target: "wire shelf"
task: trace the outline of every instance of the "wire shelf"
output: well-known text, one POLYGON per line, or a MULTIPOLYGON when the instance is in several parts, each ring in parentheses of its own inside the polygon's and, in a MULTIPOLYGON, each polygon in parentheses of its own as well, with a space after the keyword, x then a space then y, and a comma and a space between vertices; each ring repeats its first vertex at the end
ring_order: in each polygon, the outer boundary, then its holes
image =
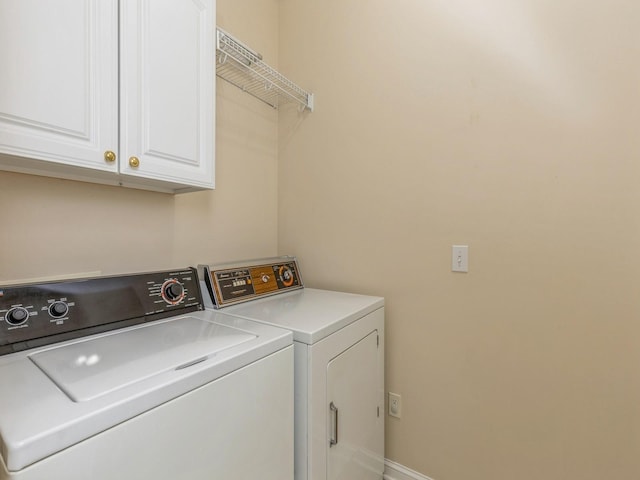
POLYGON ((303 110, 307 109, 313 112, 313 94, 307 92, 262 61, 262 57, 218 27, 217 32, 217 61, 216 72, 217 76, 273 107, 276 110, 282 102, 297 102, 303 110))

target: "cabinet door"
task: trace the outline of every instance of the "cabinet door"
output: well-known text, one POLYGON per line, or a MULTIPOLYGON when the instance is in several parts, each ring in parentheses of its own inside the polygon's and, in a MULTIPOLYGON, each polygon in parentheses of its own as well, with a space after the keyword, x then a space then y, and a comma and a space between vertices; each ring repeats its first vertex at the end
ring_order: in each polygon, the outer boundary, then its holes
POLYGON ((327 368, 327 404, 329 441, 332 440, 327 457, 327 480, 379 480, 382 475, 384 461, 383 414, 379 395, 383 387, 380 383, 381 377, 378 344, 378 332, 374 331, 331 361, 327 368))
POLYGON ((153 179, 198 187, 214 188, 214 138, 215 46, 214 42, 215 22, 215 0, 121 0, 121 67, 120 172, 126 176, 136 176, 136 180, 153 179), (137 157, 139 164, 130 161, 131 157, 137 157))
POLYGON ((0 0, 0 153, 12 155, 0 161, 3 167, 11 164, 11 170, 26 171, 34 164, 28 158, 47 161, 54 170, 57 165, 72 165, 113 172, 117 172, 117 163, 105 161, 105 150, 117 151, 118 79, 118 0, 0 0))

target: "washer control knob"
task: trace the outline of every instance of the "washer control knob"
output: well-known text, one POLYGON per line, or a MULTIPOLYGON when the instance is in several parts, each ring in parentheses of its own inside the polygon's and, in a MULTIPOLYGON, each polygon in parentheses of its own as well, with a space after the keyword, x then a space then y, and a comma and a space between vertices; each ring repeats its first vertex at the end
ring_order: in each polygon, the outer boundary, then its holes
POLYGON ((60 301, 54 301, 49 307, 49 313, 51 317, 56 318, 60 318, 65 316, 69 313, 69 308, 66 302, 60 301))
POLYGON ((269 275, 265 274, 263 274, 261 278, 262 282, 264 283, 268 283, 270 278, 269 275))
POLYGON ((168 303, 173 305, 177 304, 181 302, 185 296, 184 286, 175 279, 170 279, 165 282, 162 287, 161 292, 163 299, 168 303))
POLYGON ((5 315, 5 319, 8 324, 15 326, 24 324, 28 320, 29 316, 29 312, 23 307, 14 307, 8 311, 5 315))

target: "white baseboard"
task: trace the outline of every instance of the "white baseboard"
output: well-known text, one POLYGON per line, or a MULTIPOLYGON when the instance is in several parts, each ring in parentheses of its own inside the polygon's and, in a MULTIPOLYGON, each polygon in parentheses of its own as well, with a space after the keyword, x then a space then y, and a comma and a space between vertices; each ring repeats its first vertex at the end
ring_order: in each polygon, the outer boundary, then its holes
POLYGON ((433 480, 417 472, 407 468, 397 463, 391 461, 385 458, 385 468, 383 476, 384 480, 433 480))

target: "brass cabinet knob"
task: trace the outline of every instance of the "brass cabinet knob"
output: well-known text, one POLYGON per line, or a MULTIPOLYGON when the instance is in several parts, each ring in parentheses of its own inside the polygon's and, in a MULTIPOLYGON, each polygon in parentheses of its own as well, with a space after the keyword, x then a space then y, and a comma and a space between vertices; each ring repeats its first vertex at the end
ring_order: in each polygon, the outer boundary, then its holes
POLYGON ((115 161, 116 159, 116 155, 113 151, 107 150, 109 151, 105 151, 104 156, 105 161, 111 163, 115 161))
POLYGON ((140 161, 138 157, 133 156, 129 158, 129 164, 132 168, 136 168, 139 167, 140 163, 140 161))

